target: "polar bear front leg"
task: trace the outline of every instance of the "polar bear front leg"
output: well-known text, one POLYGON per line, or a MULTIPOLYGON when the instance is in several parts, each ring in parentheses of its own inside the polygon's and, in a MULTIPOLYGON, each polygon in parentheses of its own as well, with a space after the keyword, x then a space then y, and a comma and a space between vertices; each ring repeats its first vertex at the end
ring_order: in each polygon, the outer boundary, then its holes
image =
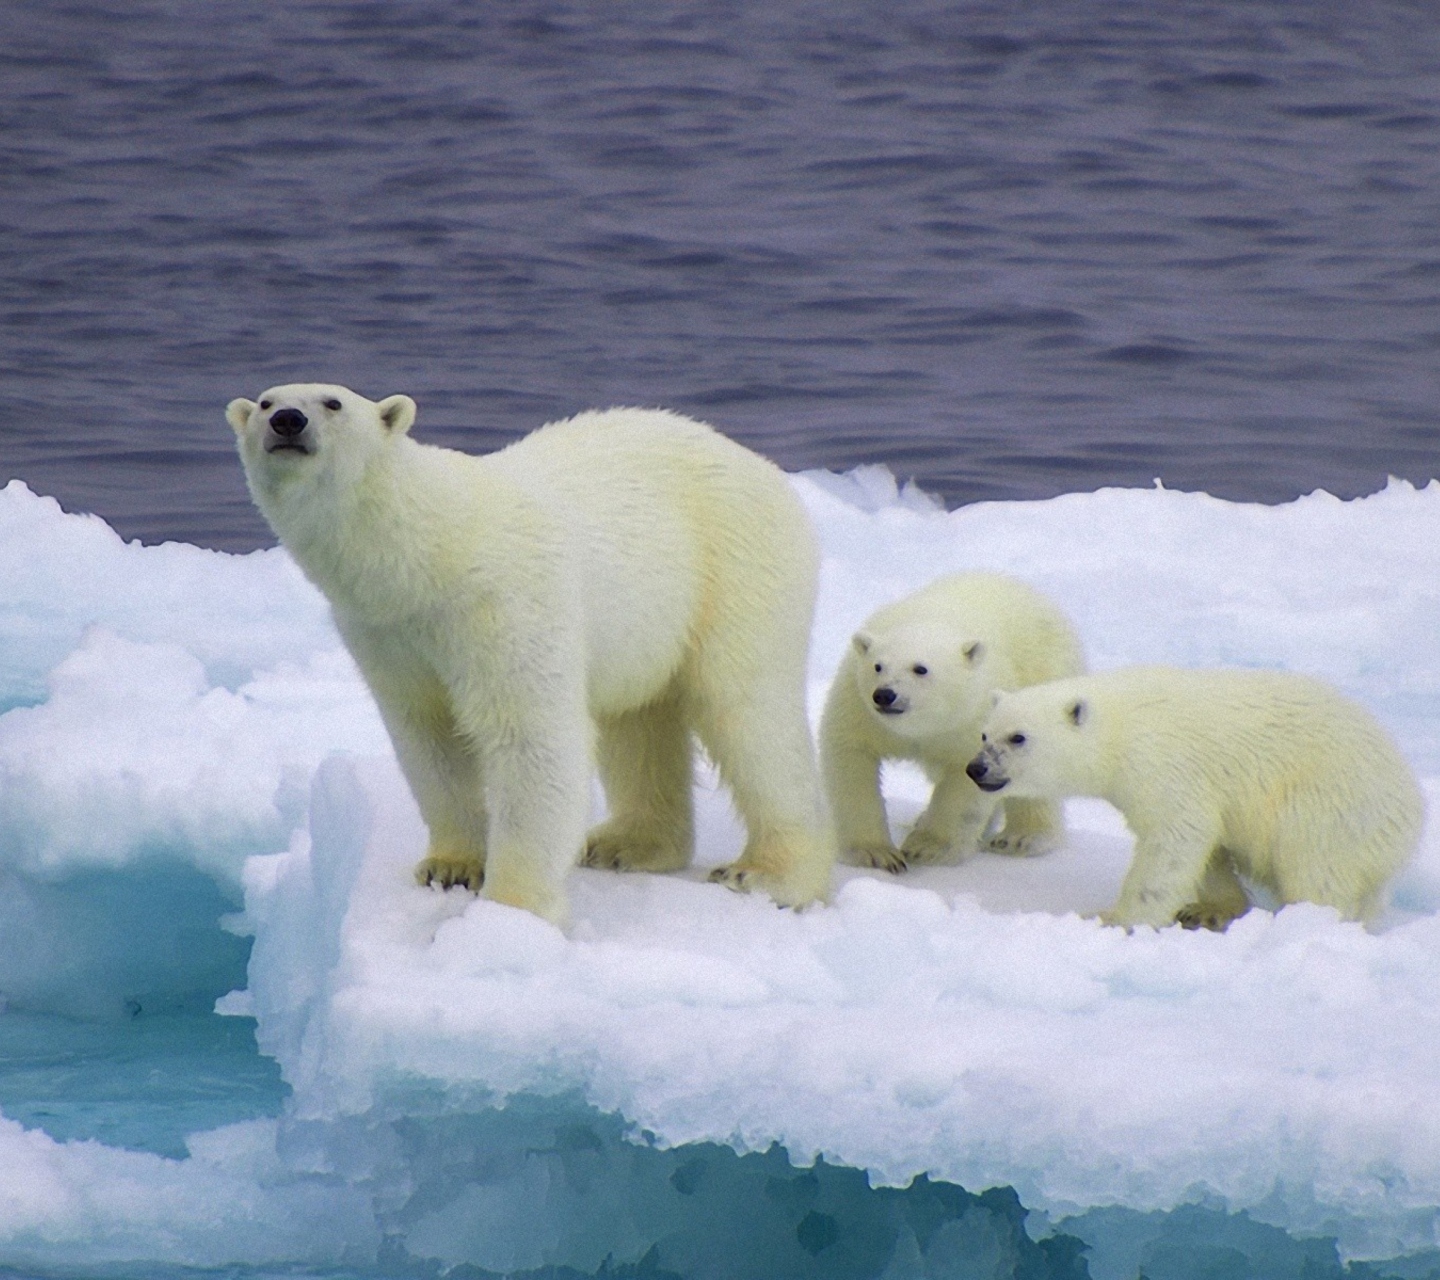
POLYGON ((1229 854, 1223 850, 1217 850, 1207 868, 1199 891, 1198 900, 1188 904, 1177 913, 1176 922, 1188 929, 1204 929, 1223 932, 1231 922, 1247 912, 1251 905, 1247 894, 1237 875, 1229 854))
POLYGON ((827 743, 822 739, 821 759, 827 797, 835 826, 838 848, 842 858, 852 865, 873 867, 897 874, 905 869, 905 863, 891 838, 880 784, 882 760, 864 747, 827 743))
POLYGON ((427 856, 414 868, 417 883, 480 890, 484 878, 487 822, 484 783, 479 756, 460 732, 454 717, 450 694, 429 663, 417 655, 402 635, 364 626, 338 609, 335 615, 343 635, 374 696, 403 773, 429 832, 427 856))
POLYGON ((929 805, 901 844, 900 852, 908 866, 960 860, 974 853, 998 803, 996 799, 979 790, 965 773, 963 765, 954 765, 945 769, 935 784, 929 805))
POLYGON ((1144 924, 1159 928, 1172 924, 1186 906, 1198 900, 1207 869, 1219 845, 1219 831, 1203 825, 1176 823, 1154 830, 1137 831, 1134 853, 1115 906, 1100 917, 1106 923, 1128 927, 1144 924))
POLYGON ((891 838, 881 787, 882 758, 873 741, 873 729, 862 706, 858 705, 852 657, 842 661, 829 690, 819 730, 819 765, 829 812, 834 825, 839 856, 850 865, 875 867, 895 874, 904 870, 904 863, 891 838))
POLYGON ((429 832, 427 855, 415 868, 415 878, 421 885, 438 885, 442 888, 463 887, 478 893, 484 881, 486 855, 485 838, 487 819, 484 803, 484 781, 479 760, 469 745, 457 735, 449 715, 418 724, 413 717, 391 712, 384 716, 399 762, 429 832))
POLYGON ((483 897, 532 912, 559 925, 566 919, 565 876, 580 856, 589 806, 589 760, 583 725, 569 735, 532 730, 487 745, 483 753, 490 815, 483 897))

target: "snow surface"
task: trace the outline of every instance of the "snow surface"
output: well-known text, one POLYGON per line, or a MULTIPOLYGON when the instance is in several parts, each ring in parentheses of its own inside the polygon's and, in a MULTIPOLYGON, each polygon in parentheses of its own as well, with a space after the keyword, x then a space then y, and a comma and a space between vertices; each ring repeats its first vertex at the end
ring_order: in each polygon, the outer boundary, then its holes
MULTIPOLYGON (((0 707, 0 984, 14 1007, 93 1008, 210 989, 234 938, 217 930, 182 947, 113 938, 90 954, 81 931, 123 900, 118 884, 143 884, 160 918, 180 917, 200 899, 239 909, 228 928, 255 935, 247 988, 221 1000, 222 1011, 256 1015, 259 1038, 295 1090, 285 1116, 195 1135, 188 1161, 51 1138, 0 1119, 0 1263, 51 1266, 140 1258, 173 1263, 365 1261, 382 1249, 493 1268, 637 1261, 653 1237, 636 1219, 639 1186, 674 1197, 682 1168, 662 1151, 707 1142, 852 1166, 896 1187, 925 1172, 975 1190, 1006 1183, 1052 1222, 1100 1205, 1162 1210, 1204 1198, 1295 1231, 1337 1235, 1350 1255, 1378 1257, 1440 1244, 1440 1005, 1440 848, 1433 827, 1373 933, 1312 905, 1253 912, 1223 934, 1110 930, 1082 917, 1111 901, 1129 853, 1124 823, 1102 803, 1072 802, 1066 846, 1033 861, 989 856, 899 877, 845 870, 830 906, 794 914, 704 883, 703 867, 732 857, 740 835, 724 795, 707 779, 699 801, 701 866, 675 877, 574 872, 568 930, 466 895, 415 888, 408 876, 425 837, 369 699, 315 595, 281 551, 232 557, 179 545, 141 547, 12 483, 0 493, 0 707), (580 1178, 555 1135, 568 1115, 612 1167, 610 1196, 622 1194, 623 1132, 665 1173, 637 1172, 624 1208, 580 1178), (438 1124, 483 1132, 493 1164, 452 1178, 438 1124), (60 977, 35 982, 36 955, 60 977)), ((1440 488, 1401 484, 1352 503, 1317 494, 1274 509, 1153 488, 941 511, 879 470, 795 478, 826 552, 809 691, 816 712, 847 637, 873 608, 947 571, 984 568, 1014 573, 1054 596, 1073 616, 1096 668, 1138 661, 1278 667, 1325 677, 1376 711, 1434 794, 1440 783, 1440 488)), ((921 779, 899 769, 886 776, 896 822, 912 819, 925 801, 921 779)))

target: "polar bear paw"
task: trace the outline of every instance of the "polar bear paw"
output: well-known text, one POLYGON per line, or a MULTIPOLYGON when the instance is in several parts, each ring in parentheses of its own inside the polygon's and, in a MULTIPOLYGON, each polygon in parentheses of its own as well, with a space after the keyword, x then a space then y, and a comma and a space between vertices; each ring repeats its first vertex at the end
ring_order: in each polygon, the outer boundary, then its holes
POLYGON ((714 868, 708 875, 709 882, 721 884, 735 892, 749 892, 759 885, 761 877, 754 869, 741 866, 738 862, 714 868))
POLYGON ((713 869, 707 879, 712 883, 721 884, 734 892, 749 893, 757 890, 768 894, 778 906, 800 909, 820 899, 820 894, 793 892, 781 881, 772 875, 752 866, 746 866, 739 861, 713 869))
POLYGON ((1040 831, 1011 836, 1002 831, 986 840, 984 847, 987 851, 1004 856, 1023 858, 1042 856, 1057 848, 1060 842, 1057 833, 1040 831))
POLYGON ((442 853, 429 855, 417 865, 414 873, 417 883, 423 886, 437 885, 446 890, 455 887, 463 887, 478 894, 484 883, 484 863, 482 859, 473 855, 457 853, 442 853))
POLYGON ((1222 932, 1247 909, 1248 905, 1238 911, 1226 904, 1204 903, 1192 903, 1181 909, 1175 916, 1175 922, 1188 930, 1204 930, 1222 932))
POLYGON ((953 842, 942 835, 929 829, 914 828, 905 838, 900 847, 900 854, 907 866, 933 864, 955 860, 954 855, 956 851, 953 842))
POLYGON ((777 906, 799 910, 825 899, 828 886, 828 869, 823 879, 812 883, 814 877, 803 874, 782 875, 745 862, 743 858, 733 863, 713 869, 708 876, 709 882, 721 884, 735 892, 749 893, 757 890, 768 894, 777 906))
POLYGON ((886 871, 892 874, 899 874, 906 869, 906 862, 899 850, 889 843, 878 843, 854 844, 847 849, 845 860, 851 865, 874 868, 886 871))
POLYGON ((607 870, 664 872, 682 869, 688 865, 690 860, 688 849, 678 847, 672 842, 648 835, 629 826, 611 821, 600 825, 589 833, 585 850, 581 858, 581 866, 607 870))

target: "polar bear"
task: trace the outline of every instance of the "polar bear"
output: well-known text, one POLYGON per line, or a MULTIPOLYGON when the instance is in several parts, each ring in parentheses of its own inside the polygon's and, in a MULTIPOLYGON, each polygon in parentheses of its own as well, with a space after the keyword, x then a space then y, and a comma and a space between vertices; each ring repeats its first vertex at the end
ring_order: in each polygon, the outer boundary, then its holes
POLYGON ((1273 892, 1281 902, 1307 901, 1335 907, 1347 919, 1370 920, 1382 908, 1387 883, 1413 854, 1423 825, 1424 803, 1416 779, 1395 745, 1368 712, 1320 681, 1295 674, 1254 670, 1187 670, 1149 665, 1059 681, 999 696, 984 726, 984 745, 968 769, 977 786, 993 793, 1052 799, 1074 795, 1102 797, 1122 812, 1135 838, 1134 856, 1115 907, 1103 917, 1109 923, 1222 927, 1250 906, 1236 872, 1273 892))
MULTIPOLYGON (((979 747, 981 724, 996 690, 1008 690, 1084 671, 1081 644, 1061 610, 1033 588, 999 573, 968 573, 942 577, 915 593, 878 610, 854 636, 830 688, 820 728, 821 769, 842 855, 849 861, 897 872, 912 864, 961 858, 975 851, 991 826, 999 802, 975 786, 964 770, 979 747), (885 759, 917 760, 935 783, 929 805, 897 851, 891 841, 880 786, 880 767, 885 759)), ((1045 800, 1015 799, 1004 802, 1003 829, 988 842, 994 851, 1022 855, 1045 852, 1062 830, 1059 806, 1045 800)))
POLYGON ((739 859, 711 876, 735 889, 764 888, 780 904, 800 906, 825 896, 834 857, 804 707, 806 659, 817 577, 817 545, 801 503, 778 468, 700 423, 666 411, 615 409, 553 423, 495 453, 478 457, 417 442, 409 434, 415 402, 403 394, 372 402, 343 386, 296 383, 232 401, 227 408, 252 496, 285 547, 331 603, 337 625, 374 695, 430 834, 429 850, 415 873, 422 882, 465 886, 556 921, 564 919, 564 874, 580 855, 591 866, 662 871, 685 867, 693 854, 692 733, 715 761, 747 826, 748 841, 739 859), (592 759, 606 790, 611 817, 586 837, 592 759))

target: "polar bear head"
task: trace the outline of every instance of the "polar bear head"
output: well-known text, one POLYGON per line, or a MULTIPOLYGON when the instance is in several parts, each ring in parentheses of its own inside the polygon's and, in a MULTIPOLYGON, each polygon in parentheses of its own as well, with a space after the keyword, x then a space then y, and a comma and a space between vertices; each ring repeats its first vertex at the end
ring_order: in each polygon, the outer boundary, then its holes
POLYGON ((953 629, 916 622, 899 627, 859 631, 853 638, 853 671, 858 694, 870 713, 894 733, 913 740, 952 734, 960 727, 977 725, 988 706, 990 693, 996 685, 989 646, 982 640, 957 636, 953 629))
POLYGON ((1056 799, 1071 795, 1092 793, 1099 743, 1094 704, 1080 679, 1066 679, 994 695, 994 704, 983 725, 981 750, 969 763, 965 771, 980 789, 1020 797, 1056 799))
POLYGON ((408 396, 396 395, 375 403, 342 386, 326 384, 290 384, 269 388, 256 402, 239 397, 229 403, 225 414, 234 431, 252 493, 272 524, 289 502, 302 502, 318 488, 354 486, 375 457, 408 431, 416 416, 416 403, 408 396))

